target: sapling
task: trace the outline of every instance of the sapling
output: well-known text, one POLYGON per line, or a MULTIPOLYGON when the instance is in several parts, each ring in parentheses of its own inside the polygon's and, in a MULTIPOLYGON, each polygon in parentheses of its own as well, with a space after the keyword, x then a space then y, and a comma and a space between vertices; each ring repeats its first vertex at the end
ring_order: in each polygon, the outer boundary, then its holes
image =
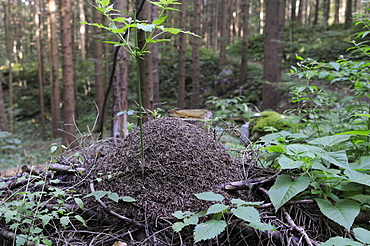
POLYGON ((167 33, 176 35, 180 33, 188 34, 199 37, 199 36, 191 32, 172 27, 165 27, 164 25, 168 15, 165 15, 166 11, 179 11, 179 10, 169 6, 182 4, 176 0, 160 0, 156 2, 152 1, 147 1, 159 7, 159 13, 158 18, 154 20, 150 23, 146 20, 138 20, 136 17, 136 9, 133 17, 123 17, 118 14, 119 10, 114 9, 113 4, 110 4, 110 0, 96 0, 96 6, 94 6, 98 11, 101 14, 107 18, 109 22, 107 26, 100 23, 90 23, 84 22, 81 24, 86 24, 102 28, 114 34, 120 41, 105 41, 106 43, 110 43, 116 46, 120 46, 127 50, 130 55, 135 58, 136 62, 137 86, 137 96, 139 107, 140 146, 141 156, 141 164, 142 178, 144 178, 145 166, 144 146, 143 137, 143 130, 142 126, 143 122, 143 104, 141 96, 140 59, 144 59, 143 57, 145 53, 150 53, 150 48, 153 44, 167 41, 171 41, 168 39, 160 39, 160 37, 167 33), (147 33, 145 41, 143 45, 139 47, 138 36, 138 31, 140 30, 147 33), (134 33, 133 37, 130 34, 131 30, 134 33), (132 38, 134 42, 129 42, 132 38))

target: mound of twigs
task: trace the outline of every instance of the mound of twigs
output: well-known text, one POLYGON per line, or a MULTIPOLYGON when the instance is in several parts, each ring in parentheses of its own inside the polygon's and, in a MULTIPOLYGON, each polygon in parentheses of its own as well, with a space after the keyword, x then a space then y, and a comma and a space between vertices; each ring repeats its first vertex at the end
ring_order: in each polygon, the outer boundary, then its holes
MULTIPOLYGON (((271 186, 276 176, 276 172, 258 167, 253 164, 239 161, 230 156, 223 146, 214 140, 211 132, 176 118, 162 118, 147 122, 143 128, 144 162, 142 162, 140 148, 141 142, 139 129, 135 130, 117 146, 113 146, 113 142, 108 140, 93 143, 88 147, 77 149, 72 153, 66 153, 50 164, 46 170, 36 171, 24 166, 22 175, 2 180, 0 206, 10 199, 33 199, 24 195, 25 191, 44 194, 38 201, 37 210, 59 211, 61 217, 55 217, 43 226, 41 218, 34 218, 33 224, 45 229, 43 235, 55 245, 111 245, 115 242, 121 242, 125 245, 193 245, 191 228, 179 234, 175 233, 171 227, 177 220, 171 215, 176 211, 200 211, 208 208, 212 203, 197 199, 193 194, 209 191, 222 194, 227 202, 233 198, 238 198, 248 201, 267 201, 256 207, 260 210, 262 222, 274 224, 278 230, 265 232, 255 230, 236 218, 229 221, 229 230, 218 237, 207 242, 203 241, 199 245, 257 245, 315 245, 325 227, 323 218, 315 213, 316 207, 309 201, 290 203, 276 214, 268 200, 266 189, 271 186), (60 207, 66 207, 71 220, 62 227, 59 219, 63 216, 60 207), (116 197, 134 198, 136 202, 130 202, 116 197), (87 222, 84 226, 80 219, 76 215, 80 216, 87 222), (56 194, 56 189, 64 192, 56 194)), ((3 218, 0 222, 0 244, 9 246, 16 235, 3 218)), ((26 224, 21 224, 18 231, 26 231, 26 224)))

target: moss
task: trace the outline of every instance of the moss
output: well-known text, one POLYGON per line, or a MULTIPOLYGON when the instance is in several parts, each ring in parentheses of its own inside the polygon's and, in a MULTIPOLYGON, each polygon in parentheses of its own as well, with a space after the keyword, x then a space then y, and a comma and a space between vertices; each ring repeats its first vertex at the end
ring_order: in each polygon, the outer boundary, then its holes
POLYGON ((260 117, 253 119, 252 119, 250 123, 252 136, 259 137, 267 133, 266 130, 265 132, 266 127, 272 127, 278 130, 279 131, 289 128, 290 124, 290 122, 280 114, 274 111, 265 111, 261 113, 260 117))

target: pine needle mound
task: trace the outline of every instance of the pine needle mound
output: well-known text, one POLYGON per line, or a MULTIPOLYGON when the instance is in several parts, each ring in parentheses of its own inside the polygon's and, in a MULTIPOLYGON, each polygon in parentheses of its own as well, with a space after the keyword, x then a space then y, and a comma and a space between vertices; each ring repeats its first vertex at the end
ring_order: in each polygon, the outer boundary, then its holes
POLYGON ((198 200, 193 193, 212 191, 220 193, 220 185, 232 181, 243 180, 243 172, 223 146, 214 140, 210 133, 199 127, 177 118, 161 118, 144 123, 143 132, 145 160, 144 166, 144 180, 142 176, 140 146, 140 134, 139 129, 134 130, 122 143, 116 150, 108 154, 98 162, 98 167, 92 169, 92 176, 98 177, 111 174, 112 178, 105 178, 99 183, 95 182, 95 190, 102 190, 116 192, 121 196, 130 196, 137 200, 134 206, 130 204, 122 204, 118 206, 111 202, 109 204, 115 212, 129 214, 132 218, 139 221, 156 219, 160 217, 168 217, 174 212, 178 210, 184 211, 188 210, 193 211, 205 209, 207 204, 203 201, 198 200))

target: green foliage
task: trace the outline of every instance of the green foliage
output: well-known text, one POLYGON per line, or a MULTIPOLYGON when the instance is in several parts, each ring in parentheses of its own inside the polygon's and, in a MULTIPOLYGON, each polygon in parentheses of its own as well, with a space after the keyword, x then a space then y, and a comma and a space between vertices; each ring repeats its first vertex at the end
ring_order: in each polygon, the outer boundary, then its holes
MULTIPOLYGON (((9 229, 13 231, 16 235, 15 241, 15 245, 28 245, 29 242, 36 244, 42 243, 46 245, 52 245, 52 242, 44 234, 44 230, 49 224, 56 223, 58 220, 62 227, 65 227, 69 224, 73 224, 70 218, 73 218, 85 225, 85 220, 79 215, 75 215, 65 207, 65 202, 69 200, 73 199, 77 205, 83 208, 82 200, 70 190, 66 189, 66 190, 54 187, 49 187, 46 193, 45 188, 46 180, 37 181, 35 184, 40 186, 41 190, 38 192, 32 192, 27 189, 29 184, 40 178, 29 175, 18 179, 18 183, 23 180, 27 181, 26 189, 17 193, 14 193, 6 199, 0 202, 0 215, 2 223, 9 224, 9 229), (47 202, 53 200, 55 204, 52 209, 45 206, 47 202)), ((50 182, 57 182, 61 180, 50 180, 50 182)), ((4 181, 1 185, 6 185, 4 181)))
POLYGON ((209 207, 207 210, 196 213, 196 212, 185 211, 187 212, 177 211, 172 215, 182 221, 174 223, 173 227, 172 227, 175 232, 180 232, 184 227, 192 225, 195 226, 193 235, 195 243, 204 240, 208 240, 216 237, 222 233, 226 229, 232 218, 234 216, 248 223, 249 226, 259 230, 274 230, 275 228, 271 225, 260 222, 260 215, 257 209, 251 206, 258 205, 262 203, 248 202, 238 199, 233 199, 230 201, 232 205, 226 205, 222 203, 225 199, 222 195, 211 192, 203 192, 195 195, 199 200, 217 202, 209 207), (200 223, 200 220, 205 221, 200 223))
POLYGON ((290 120, 285 116, 278 113, 274 111, 264 111, 258 116, 251 119, 250 122, 251 139, 255 140, 269 132, 275 132, 283 130, 289 128, 291 124, 290 125, 290 120))
POLYGON ((218 117, 223 118, 230 119, 234 118, 241 119, 246 119, 252 116, 253 113, 248 105, 249 104, 244 101, 246 101, 244 96, 237 96, 232 98, 222 99, 218 97, 214 96, 210 96, 206 102, 207 104, 211 104, 214 110, 213 109, 213 114, 218 117))
MULTIPOLYGON (((369 202, 370 192, 370 171, 368 149, 370 145, 369 134, 370 126, 369 121, 370 109, 368 103, 370 98, 369 61, 353 61, 342 57, 334 62, 319 62, 313 59, 305 59, 296 54, 298 62, 297 66, 292 67, 291 73, 306 81, 306 85, 292 88, 292 102, 296 103, 297 108, 287 113, 297 113, 292 118, 293 125, 290 131, 282 131, 264 136, 259 140, 265 145, 260 149, 266 153, 265 164, 272 166, 283 171, 283 174, 278 175, 273 186, 269 189, 269 196, 276 211, 289 201, 303 197, 314 199, 322 214, 342 226, 349 231, 352 227, 356 239, 361 242, 367 243, 369 232, 363 228, 354 228, 354 221, 362 209, 366 208, 369 202), (330 85, 350 87, 350 99, 340 100, 330 97, 323 89, 313 84, 314 80, 328 81, 330 85)), ((363 245, 353 240, 338 237, 330 239, 322 245, 363 245)), ((355 45, 354 49, 368 55, 367 43, 362 41, 361 45, 355 45)), ((364 26, 367 30, 359 33, 357 37, 367 36, 369 19, 361 19, 364 26)))

